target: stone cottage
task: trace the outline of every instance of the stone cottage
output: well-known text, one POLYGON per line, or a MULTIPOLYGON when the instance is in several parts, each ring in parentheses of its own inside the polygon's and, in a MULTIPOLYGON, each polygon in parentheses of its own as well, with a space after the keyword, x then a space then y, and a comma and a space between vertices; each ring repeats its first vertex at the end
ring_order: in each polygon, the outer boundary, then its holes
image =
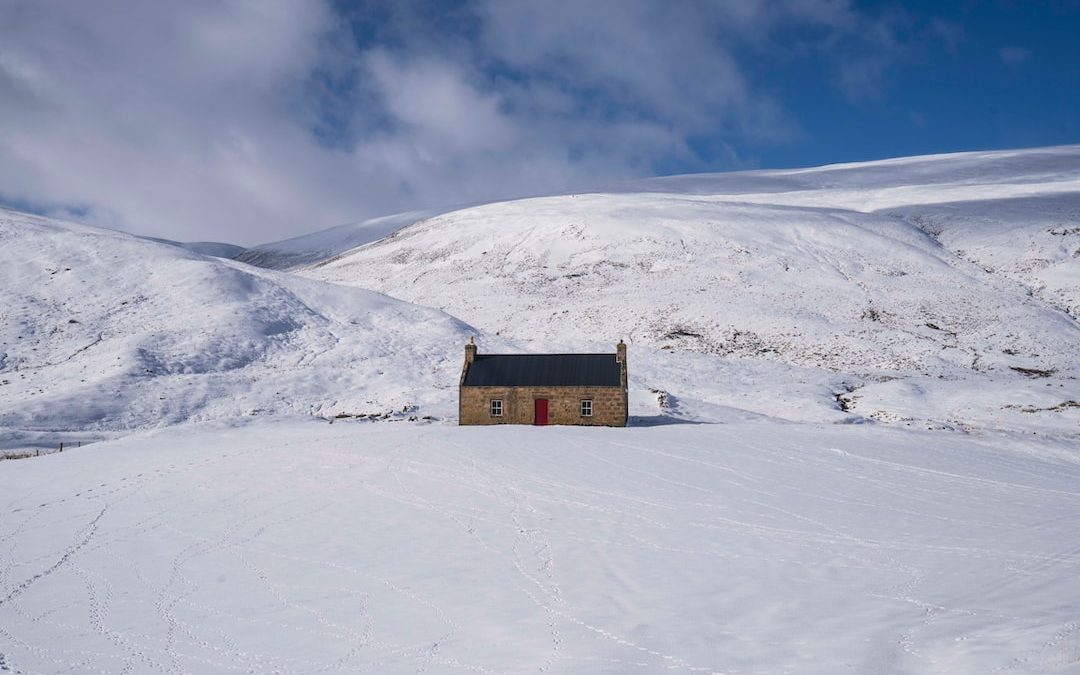
POLYGON ((465 360, 459 384, 459 425, 500 424, 626 426, 628 417, 626 345, 620 341, 614 354, 478 354, 474 339, 465 346, 465 360))

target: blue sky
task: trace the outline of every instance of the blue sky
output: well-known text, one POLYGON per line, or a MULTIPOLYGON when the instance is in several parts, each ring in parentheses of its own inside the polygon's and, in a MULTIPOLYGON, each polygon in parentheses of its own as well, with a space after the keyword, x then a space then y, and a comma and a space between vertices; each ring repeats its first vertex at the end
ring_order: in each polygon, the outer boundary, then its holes
POLYGON ((0 4, 0 203, 156 236, 253 244, 403 210, 573 190, 649 175, 802 166, 928 153, 1078 143, 1080 100, 1080 0, 1036 2, 856 2, 852 0, 544 0, 278 0, 272 3, 208 0, 164 4, 117 0, 3 0, 0 4))
MULTIPOLYGON (((905 3, 909 24, 919 26, 941 20, 955 35, 915 35, 880 74, 866 97, 850 97, 829 82, 828 68, 821 63, 787 66, 759 75, 765 82, 774 78, 781 101, 798 119, 802 130, 796 143, 750 153, 764 166, 800 165, 950 151, 1066 144, 1080 142, 1080 3, 1020 2, 905 3)), ((868 8, 889 6, 881 3, 867 3, 868 8)))

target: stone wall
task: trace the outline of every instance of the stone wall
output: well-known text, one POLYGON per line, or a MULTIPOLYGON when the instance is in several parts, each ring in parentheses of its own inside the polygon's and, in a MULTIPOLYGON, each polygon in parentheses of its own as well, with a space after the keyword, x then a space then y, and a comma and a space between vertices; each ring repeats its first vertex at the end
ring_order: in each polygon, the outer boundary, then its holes
POLYGON ((548 399, 548 423, 566 425, 627 426, 627 391, 620 387, 472 387, 460 386, 459 391, 459 425, 511 424, 534 424, 534 400, 539 399, 548 399), (492 399, 503 400, 503 416, 497 417, 490 416, 490 403, 492 399), (580 416, 580 402, 585 399, 592 400, 593 413, 591 417, 580 416))

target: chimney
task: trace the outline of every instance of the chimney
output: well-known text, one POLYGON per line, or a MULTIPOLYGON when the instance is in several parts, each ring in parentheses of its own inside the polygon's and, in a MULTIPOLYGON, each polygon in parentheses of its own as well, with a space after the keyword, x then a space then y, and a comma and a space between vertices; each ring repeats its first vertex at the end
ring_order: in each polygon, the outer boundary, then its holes
POLYGON ((465 360, 466 364, 473 363, 477 353, 477 347, 472 336, 470 336, 468 344, 465 347, 465 360))
POLYGON ((628 384, 627 357, 626 345, 621 338, 617 346, 616 360, 619 365, 620 373, 620 383, 625 393, 628 384))

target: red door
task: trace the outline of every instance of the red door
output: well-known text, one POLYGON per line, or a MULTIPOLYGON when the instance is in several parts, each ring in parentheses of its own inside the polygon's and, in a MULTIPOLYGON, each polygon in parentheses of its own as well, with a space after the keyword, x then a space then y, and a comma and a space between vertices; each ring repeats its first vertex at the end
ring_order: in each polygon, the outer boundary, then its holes
POLYGON ((534 404, 534 424, 540 426, 548 424, 548 399, 535 399, 534 404))

